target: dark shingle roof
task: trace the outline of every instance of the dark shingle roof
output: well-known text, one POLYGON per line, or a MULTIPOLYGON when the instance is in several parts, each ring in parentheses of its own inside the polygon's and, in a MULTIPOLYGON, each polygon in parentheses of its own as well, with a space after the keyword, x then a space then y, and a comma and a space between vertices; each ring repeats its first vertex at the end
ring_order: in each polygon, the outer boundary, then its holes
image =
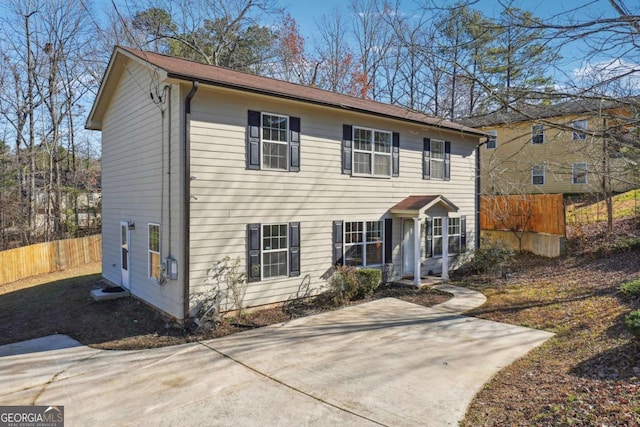
MULTIPOLYGON (((629 104, 628 102, 607 99, 589 98, 581 98, 583 99, 573 100, 551 105, 528 105, 519 109, 518 111, 509 111, 507 112, 503 110, 492 113, 461 119, 458 121, 467 126, 473 127, 490 126, 498 124, 512 123, 572 115, 587 114, 595 114, 615 108, 619 108, 629 104)), ((630 100, 630 102, 638 102, 636 101, 630 100)))
POLYGON ((283 81, 196 62, 180 58, 124 47, 117 47, 124 51, 165 71, 169 77, 188 81, 195 80, 211 85, 232 88, 246 91, 322 105, 340 109, 367 113, 431 126, 481 136, 486 134, 467 126, 430 116, 398 106, 373 101, 283 81))

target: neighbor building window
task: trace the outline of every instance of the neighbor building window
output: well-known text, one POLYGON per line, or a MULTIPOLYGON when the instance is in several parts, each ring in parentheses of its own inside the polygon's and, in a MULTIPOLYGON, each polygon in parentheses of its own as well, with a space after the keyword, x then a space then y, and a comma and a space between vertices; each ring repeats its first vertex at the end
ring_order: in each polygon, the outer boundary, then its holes
POLYGON ((262 279, 284 276, 288 275, 288 224, 269 224, 262 226, 262 279))
POLYGON ((540 144, 544 143, 545 138, 544 129, 544 125, 540 124, 536 124, 532 125, 532 143, 535 144, 540 144))
POLYGON ((573 184, 587 184, 587 163, 574 163, 572 169, 572 180, 573 184))
POLYGON ((344 221, 344 264, 351 266, 361 267, 381 265, 383 263, 384 245, 384 221, 344 221))
POLYGON ((490 133, 486 143, 486 148, 489 149, 495 149, 497 146, 497 131, 495 130, 491 130, 486 133, 490 133))
POLYGON ((384 131, 357 127, 353 127, 353 173, 363 175, 391 176, 391 159, 392 133, 384 131))
POLYGON ((288 117, 279 115, 262 113, 262 136, 263 158, 263 167, 266 169, 276 169, 287 170, 288 168, 288 117))
POLYGON ((545 181, 545 166, 543 165, 537 165, 532 167, 532 184, 535 185, 544 185, 545 181))
POLYGON ((587 121, 585 120, 578 120, 572 122, 572 126, 574 130, 573 133, 572 139, 575 140, 585 140, 586 138, 586 133, 584 132, 587 128, 587 121))
POLYGON ((158 280, 160 279, 161 268, 160 257, 160 228, 159 224, 152 224, 151 222, 148 226, 148 277, 158 280))

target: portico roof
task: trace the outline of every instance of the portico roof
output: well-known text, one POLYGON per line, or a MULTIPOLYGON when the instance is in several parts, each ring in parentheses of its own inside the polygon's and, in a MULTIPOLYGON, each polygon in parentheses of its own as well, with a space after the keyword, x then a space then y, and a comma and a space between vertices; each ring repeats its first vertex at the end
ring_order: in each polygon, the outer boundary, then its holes
POLYGON ((442 206, 447 212, 456 212, 460 209, 456 205, 441 195, 412 195, 407 197, 395 205, 390 210, 391 214, 398 216, 409 217, 421 217, 425 216, 426 211, 435 206, 438 205, 442 206))

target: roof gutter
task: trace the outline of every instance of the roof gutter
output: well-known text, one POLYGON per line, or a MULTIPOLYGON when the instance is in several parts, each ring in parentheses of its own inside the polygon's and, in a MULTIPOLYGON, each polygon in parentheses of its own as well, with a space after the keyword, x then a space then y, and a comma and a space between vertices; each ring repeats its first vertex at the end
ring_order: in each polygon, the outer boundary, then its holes
POLYGON ((184 282, 183 291, 183 318, 185 319, 189 316, 190 288, 190 270, 190 206, 191 199, 190 186, 191 177, 190 168, 190 126, 191 102, 197 91, 199 86, 199 82, 194 80, 191 88, 184 101, 183 131, 184 131, 183 137, 182 164, 184 165, 183 186, 184 199, 182 205, 182 212, 184 221, 183 240, 183 278, 184 282))

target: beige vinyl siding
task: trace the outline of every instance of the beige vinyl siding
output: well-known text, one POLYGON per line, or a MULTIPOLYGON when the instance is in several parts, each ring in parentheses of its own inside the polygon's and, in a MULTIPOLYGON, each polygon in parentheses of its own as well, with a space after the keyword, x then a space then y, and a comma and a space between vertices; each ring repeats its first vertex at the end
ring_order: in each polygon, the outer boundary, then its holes
MULTIPOLYGON (((498 135, 497 149, 481 148, 482 194, 554 193, 577 193, 598 191, 601 187, 600 179, 602 168, 602 139, 589 136, 582 140, 573 140, 572 121, 584 118, 576 116, 549 118, 548 122, 563 124, 566 128, 551 127, 548 123, 544 125, 544 144, 531 144, 533 122, 523 122, 482 127, 483 131, 496 130, 498 135), (588 168, 587 184, 573 184, 573 163, 586 163, 588 168), (545 185, 532 185, 531 171, 534 165, 545 165, 545 185)), ((614 174, 623 180, 615 188, 621 190, 625 188, 624 181, 628 181, 628 167, 623 159, 611 159, 611 167, 614 174)), ((597 127, 595 120, 588 120, 588 131, 597 127)))
MULTIPOLYGON (((149 94, 151 71, 135 62, 126 62, 126 67, 104 117, 102 133, 103 263, 103 276, 114 283, 121 284, 120 235, 120 221, 130 221, 135 223, 135 229, 130 231, 130 289, 133 294, 175 317, 182 317, 182 290, 177 281, 169 281, 161 286, 148 276, 148 223, 160 224, 163 251, 160 256, 162 261, 168 254, 168 178, 165 176, 165 197, 161 196, 162 178, 162 141, 165 145, 164 161, 167 166, 167 122, 163 131, 160 110, 151 100, 149 94), (160 215, 164 203, 164 218, 160 215)), ((180 253, 179 213, 178 208, 180 191, 179 174, 180 89, 174 85, 171 99, 173 112, 172 133, 172 203, 175 207, 172 220, 174 228, 171 245, 174 258, 179 258, 180 253)))
MULTIPOLYGON (((246 226, 250 223, 278 223, 301 222, 301 276, 249 283, 245 301, 248 306, 261 305, 285 300, 295 295, 301 285, 308 282, 316 290, 327 283, 322 277, 332 268, 332 221, 380 220, 389 216, 389 209, 409 195, 441 194, 456 204, 467 218, 468 246, 472 247, 475 239, 474 192, 475 147, 479 140, 472 139, 463 140, 460 134, 357 113, 341 112, 320 106, 201 86, 193 101, 190 128, 191 175, 195 177, 191 184, 190 255, 190 286, 192 293, 201 290, 207 271, 215 261, 227 256, 240 258, 244 267, 246 260, 246 226), (247 114, 248 109, 301 118, 300 153, 300 172, 245 170, 247 114), (400 176, 396 178, 353 177, 342 174, 342 124, 347 124, 400 133, 400 176), (451 181, 422 180, 423 137, 451 140, 451 181)), ((401 272, 401 220, 395 217, 393 247, 396 276, 401 272)))

